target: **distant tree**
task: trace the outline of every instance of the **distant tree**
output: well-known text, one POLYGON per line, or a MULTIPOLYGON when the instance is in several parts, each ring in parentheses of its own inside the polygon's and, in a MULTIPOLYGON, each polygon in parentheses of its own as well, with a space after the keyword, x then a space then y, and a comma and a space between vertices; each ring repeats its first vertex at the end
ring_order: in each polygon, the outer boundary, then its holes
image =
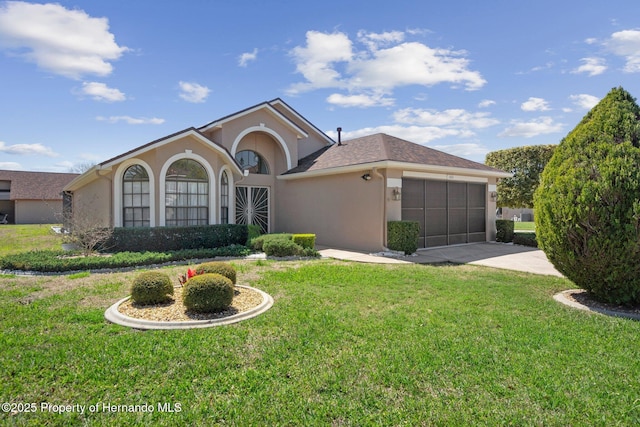
POLYGON ((82 163, 76 164, 70 167, 69 170, 70 173, 79 173, 81 174, 87 171, 92 168, 96 164, 94 163, 88 162, 84 162, 82 163))
POLYGON ((512 173, 514 177, 501 179, 498 185, 498 206, 516 208, 534 208, 533 195, 539 184, 541 174, 554 152, 556 145, 537 145, 531 146, 517 147, 488 153, 485 160, 486 165, 512 173))
POLYGON ((617 304, 640 304, 640 108, 630 94, 621 88, 614 88, 606 95, 560 143, 542 175, 541 183, 534 196, 537 241, 555 267, 578 286, 585 289, 598 299, 617 304))

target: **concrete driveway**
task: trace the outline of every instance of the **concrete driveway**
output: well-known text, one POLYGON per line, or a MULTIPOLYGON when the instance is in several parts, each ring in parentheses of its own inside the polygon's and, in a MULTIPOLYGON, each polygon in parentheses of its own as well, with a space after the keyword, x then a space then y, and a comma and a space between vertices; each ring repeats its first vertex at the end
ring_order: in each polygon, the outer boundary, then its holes
POLYGON ((544 252, 536 248, 509 244, 487 242, 481 243, 461 245, 419 250, 415 255, 403 257, 393 257, 380 254, 368 254, 350 251, 326 248, 320 249, 320 253, 326 257, 360 262, 379 263, 415 263, 424 264, 445 263, 472 264, 553 276, 563 277, 548 260, 544 252))

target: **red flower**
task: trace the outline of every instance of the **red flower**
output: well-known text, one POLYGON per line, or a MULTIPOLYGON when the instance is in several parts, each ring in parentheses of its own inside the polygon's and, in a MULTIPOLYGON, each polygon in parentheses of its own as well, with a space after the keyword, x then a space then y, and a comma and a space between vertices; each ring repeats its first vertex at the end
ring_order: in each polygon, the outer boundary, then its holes
POLYGON ((197 274, 195 270, 192 270, 190 267, 187 272, 187 278, 189 279, 193 277, 197 274))

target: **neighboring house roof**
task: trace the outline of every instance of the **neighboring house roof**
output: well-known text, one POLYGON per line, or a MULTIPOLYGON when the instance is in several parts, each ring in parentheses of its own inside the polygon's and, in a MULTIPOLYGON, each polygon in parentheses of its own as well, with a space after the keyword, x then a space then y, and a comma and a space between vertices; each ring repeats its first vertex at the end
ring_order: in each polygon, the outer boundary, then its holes
POLYGON ((61 173, 39 172, 0 170, 0 181, 10 181, 10 196, 9 200, 62 200, 62 191, 65 186, 79 175, 74 173, 61 173))
POLYGON ((505 172, 480 163, 462 158, 382 133, 362 137, 350 140, 324 148, 300 160, 298 166, 286 172, 281 177, 285 179, 292 178, 297 174, 302 176, 319 175, 349 170, 359 167, 390 167, 411 164, 421 167, 445 171, 461 171, 472 172, 485 176, 507 177, 512 175, 505 172))

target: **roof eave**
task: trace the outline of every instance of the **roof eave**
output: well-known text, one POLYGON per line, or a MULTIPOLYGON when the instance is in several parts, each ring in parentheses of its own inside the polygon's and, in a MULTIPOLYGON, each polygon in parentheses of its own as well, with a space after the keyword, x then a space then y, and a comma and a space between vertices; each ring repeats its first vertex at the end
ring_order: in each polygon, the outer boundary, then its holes
POLYGON ((359 164, 336 167, 282 175, 276 177, 281 180, 292 180, 333 175, 346 173, 363 171, 374 168, 400 169, 421 172, 429 172, 454 175, 459 175, 492 178, 506 178, 514 176, 511 173, 495 170, 474 169, 436 165, 420 164, 407 162, 391 161, 386 160, 384 161, 372 162, 359 164))
POLYGON ((242 117, 257 111, 264 109, 278 120, 290 128, 295 132, 298 139, 306 138, 310 135, 285 116, 278 111, 272 106, 268 102, 264 102, 255 106, 212 122, 197 129, 202 132, 216 128, 221 128, 225 123, 242 117))

